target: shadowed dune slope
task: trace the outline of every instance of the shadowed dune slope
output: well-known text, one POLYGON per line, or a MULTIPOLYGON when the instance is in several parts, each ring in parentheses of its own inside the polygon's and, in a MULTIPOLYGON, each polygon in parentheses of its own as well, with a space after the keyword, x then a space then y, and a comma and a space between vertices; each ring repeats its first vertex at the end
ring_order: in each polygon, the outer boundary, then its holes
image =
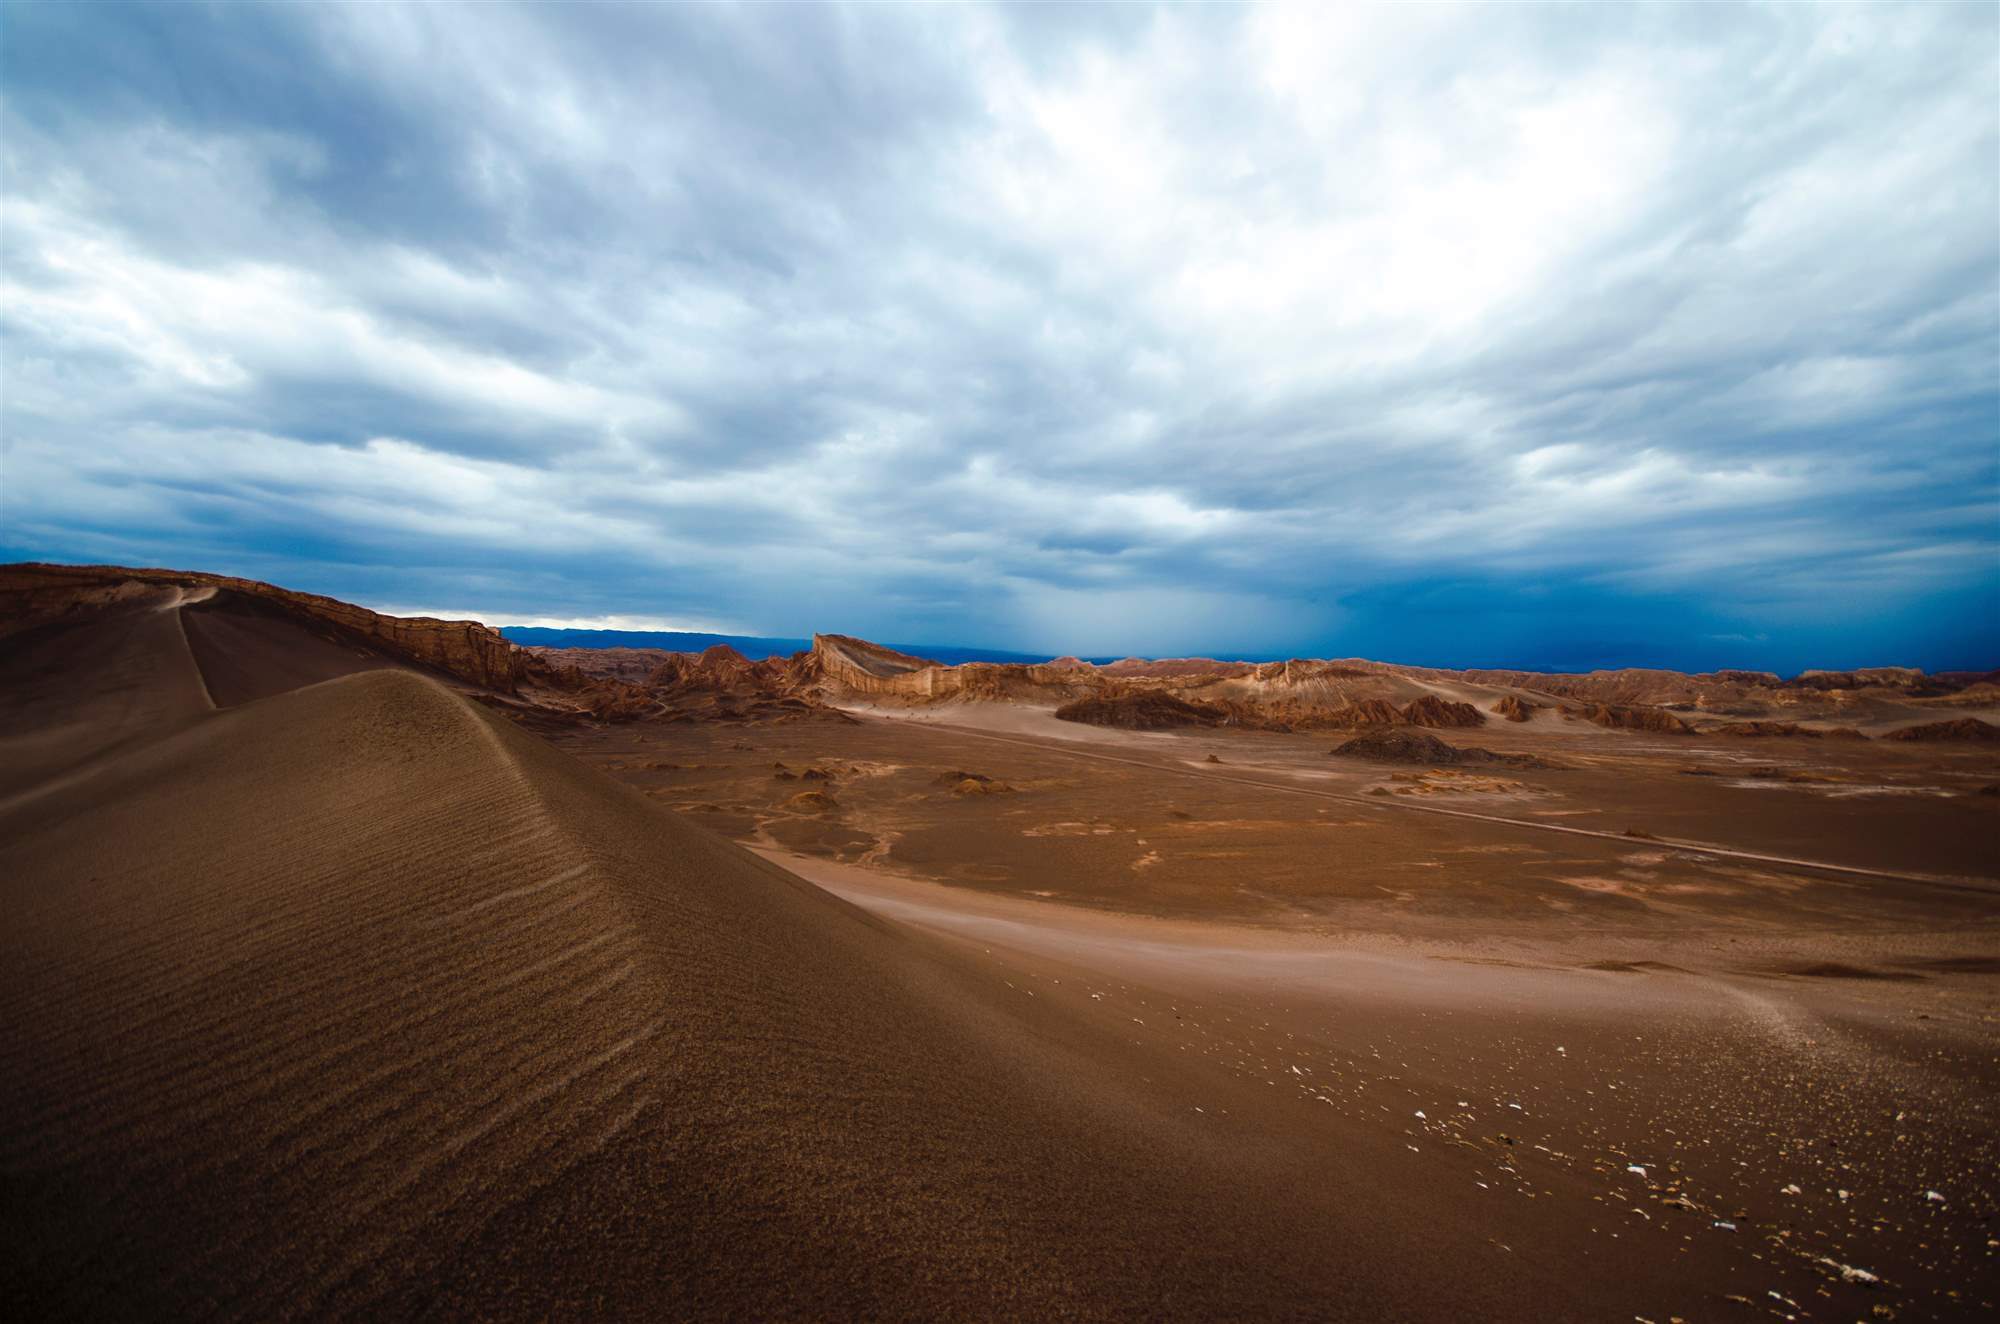
POLYGON ((60 621, 8 637, 0 647, 0 812, 11 798, 43 787, 63 774, 75 775, 110 756, 206 716, 213 706, 182 629, 181 590, 167 587, 87 617, 60 621))
POLYGON ((298 617, 276 605, 242 593, 224 589, 182 611, 188 642, 216 706, 229 707, 364 670, 388 667, 410 668, 409 664, 363 647, 353 640, 339 638, 326 626, 315 633, 298 617))
MULTIPOLYGON (((883 922, 688 824, 410 671, 370 670, 216 712, 185 693, 187 647, 171 609, 123 625, 126 671, 154 676, 171 713, 89 776, 44 787, 29 806, 0 809, 0 895, 8 920, 0 971, 0 1189, 11 1215, 0 1249, 0 1304, 19 1317, 571 1315, 1510 1318, 1563 1309, 1563 1266, 1505 1256, 1475 1276, 1436 1272, 1432 1256, 1477 1250, 1473 1231, 1440 1233, 1443 1196, 1360 1194, 1381 1154, 1326 1155, 1309 1171, 1280 1137, 1218 1126, 1157 1080, 1134 1044, 1022 996, 962 949, 883 922)), ((66 721, 114 723, 122 709, 89 687, 66 721)))

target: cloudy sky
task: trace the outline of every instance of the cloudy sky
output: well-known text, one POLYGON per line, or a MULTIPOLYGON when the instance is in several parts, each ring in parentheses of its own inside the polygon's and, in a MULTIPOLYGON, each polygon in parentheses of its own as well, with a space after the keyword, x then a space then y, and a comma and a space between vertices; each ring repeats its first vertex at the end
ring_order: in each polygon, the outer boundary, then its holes
POLYGON ((1303 9, 7 5, 0 13, 0 556, 218 569, 361 601, 511 622, 589 620, 792 635, 816 629, 1034 651, 1358 655, 1447 664, 2000 665, 2000 44, 1994 6, 1303 9))

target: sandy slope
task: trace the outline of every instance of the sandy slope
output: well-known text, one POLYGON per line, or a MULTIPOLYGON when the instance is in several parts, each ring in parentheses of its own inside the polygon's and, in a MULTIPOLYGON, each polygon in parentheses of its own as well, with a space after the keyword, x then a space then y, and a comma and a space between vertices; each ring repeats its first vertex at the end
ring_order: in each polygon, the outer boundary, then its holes
POLYGON ((120 605, 88 621, 56 623, 7 639, 0 655, 0 798, 37 788, 62 775, 86 768, 110 754, 200 718, 212 708, 200 671, 186 644, 178 589, 164 589, 120 605))
MULTIPOLYGON (((26 1318, 444 1316, 1513 1319, 1661 1317, 1740 1279, 1804 1294, 1824 1276, 1795 1254, 1774 1265, 1751 1239, 1695 1234, 1709 1218, 1607 1221, 1601 1172, 1532 1167, 1490 1130, 1539 1126, 1499 1094, 1456 1094, 1457 1068, 1424 1067, 1386 1087, 1360 1060, 1408 1044, 1453 1060, 1533 1050, 1534 1073, 1567 1071, 1487 979, 1463 982, 1471 997, 1294 1000, 1278 983, 1231 995, 1231 1026, 1130 983, 1094 988, 1076 966, 874 916, 698 828, 414 672, 362 669, 277 621, 202 618, 203 605, 158 601, 30 637, 0 660, 0 709, 18 780, 0 815, 0 1192, 0 1309, 26 1318)), ((1638 990, 1562 1027, 1580 1067, 1685 1079, 1685 1065, 1632 1066, 1624 1013, 1652 997, 1638 990)))
MULTIPOLYGON (((28 1317, 201 1313, 255 1319, 332 1313, 1050 1315, 1526 1316, 1576 1291, 1561 1275, 1493 1250, 1473 1223, 1445 1229, 1420 1186, 1402 1200, 1356 1200, 1372 1155, 1325 1150, 1316 1166, 1255 1128, 1217 1128, 1119 1035, 1033 1001, 934 941, 882 922, 671 816, 413 674, 378 669, 189 720, 181 695, 150 741, 0 817, 0 870, 9 917, 0 972, 0 1169, 13 1219, 0 1256, 0 1292, 28 1317), (1435 1272, 1439 1248, 1479 1272, 1435 1272)), ((185 639, 136 616, 115 623, 136 674, 182 677, 185 639)), ((129 722, 96 692, 70 720, 129 722)))

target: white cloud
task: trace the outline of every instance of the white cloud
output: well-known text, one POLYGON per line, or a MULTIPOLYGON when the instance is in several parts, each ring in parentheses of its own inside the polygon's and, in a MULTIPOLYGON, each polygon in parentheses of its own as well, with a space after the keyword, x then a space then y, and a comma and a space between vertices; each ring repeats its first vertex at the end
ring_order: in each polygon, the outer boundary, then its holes
MULTIPOLYGON (((1323 6, 1155 11, 544 9, 374 6, 218 11, 162 34, 125 29, 116 11, 23 13, 9 37, 0 269, 4 514, 23 547, 131 545, 276 556, 285 537, 445 576, 505 560, 520 591, 583 593, 602 615, 724 617, 781 633, 834 606, 853 627, 935 637, 1021 627, 1049 645, 1154 611, 1224 620, 1223 602, 1271 603, 1228 618, 1271 637, 1336 627, 1341 596, 1401 577, 1503 574, 1709 593, 1823 593, 1802 558, 1932 566, 1975 554, 1996 513, 2000 117, 1991 98, 1991 12, 1903 6, 1702 11, 1323 6), (144 62, 44 68, 37 24, 102 25, 77 51, 176 41, 144 62), (201 33, 253 24, 277 83, 201 33)), ((440 583, 426 597, 507 606, 440 583)))

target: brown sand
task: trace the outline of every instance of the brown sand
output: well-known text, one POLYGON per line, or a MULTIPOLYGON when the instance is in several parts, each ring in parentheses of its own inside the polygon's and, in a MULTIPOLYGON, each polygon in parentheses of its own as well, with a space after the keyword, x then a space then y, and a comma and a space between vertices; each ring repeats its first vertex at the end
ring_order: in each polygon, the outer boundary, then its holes
MULTIPOLYGON (((1740 1295, 1757 1311, 1852 1319, 1878 1302, 1937 1317, 1992 1301, 1991 1064, 1990 996, 1962 994, 1949 1036, 1911 1035, 1905 998, 1991 978, 1972 967, 1825 996, 1853 982, 1811 973, 1680 986, 1672 972, 1513 968, 1468 947, 1459 959, 1183 922, 1120 919, 866 874, 826 879, 877 914, 773 866, 408 670, 360 671, 276 621, 197 622, 200 606, 158 602, 14 638, 0 662, 8 797, 0 806, 0 1177, 8 1196, 0 1296, 17 1317, 583 1316, 1498 1319, 1711 1317, 1740 1295), (1866 1176, 1865 1204, 1832 1194, 1844 1161, 1866 1176), (1868 1267, 1885 1285, 1845 1281, 1838 1266, 1868 1267), (1777 1195, 1780 1161, 1805 1193, 1777 1195)), ((962 815, 956 859, 979 856, 978 813, 1060 823, 1042 753, 1021 750, 1019 769, 957 758, 922 770, 926 811, 962 815), (1002 775, 1017 794, 961 797, 935 783, 938 766, 1002 775)), ((869 742, 952 737, 879 724, 759 735, 760 741, 859 742, 790 763, 841 765, 832 789, 844 815, 901 777, 869 742)), ((621 760, 656 738, 647 781, 699 778, 715 735, 626 729, 621 760)), ((1448 844, 1478 845, 1499 827, 1400 813, 1448 844)), ((728 753, 783 800, 770 747, 728 753)), ((1272 791, 1217 785, 1271 815, 1272 791)), ((1611 938, 1606 963, 1635 956, 1634 940, 1611 938)))

